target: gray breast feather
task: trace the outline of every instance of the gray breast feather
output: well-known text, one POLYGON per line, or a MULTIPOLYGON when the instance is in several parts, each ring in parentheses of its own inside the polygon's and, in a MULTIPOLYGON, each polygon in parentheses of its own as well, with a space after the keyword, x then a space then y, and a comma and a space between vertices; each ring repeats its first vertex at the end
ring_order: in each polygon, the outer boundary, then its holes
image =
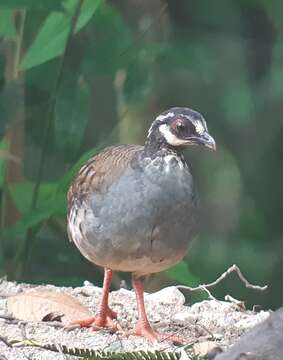
POLYGON ((130 169, 122 176, 113 183, 105 194, 93 193, 88 200, 88 214, 93 213, 80 225, 84 235, 82 241, 86 243, 79 247, 88 247, 88 258, 90 253, 89 248, 93 247, 94 259, 89 259, 97 263, 97 258, 101 257, 110 262, 115 258, 137 258, 149 255, 154 262, 174 253, 185 253, 189 242, 194 235, 195 229, 193 187, 191 175, 187 168, 175 166, 173 170, 166 167, 150 163, 146 168, 140 171, 130 169))
POLYGON ((95 188, 81 199, 80 206, 72 206, 68 214, 69 219, 68 232, 83 255, 91 261, 101 266, 106 266, 115 270, 133 272, 140 275, 161 271, 179 262, 186 253, 188 245, 195 234, 195 205, 192 178, 188 168, 182 159, 171 154, 164 156, 159 156, 153 159, 149 158, 143 158, 133 163, 119 176, 109 186, 105 192, 95 188))

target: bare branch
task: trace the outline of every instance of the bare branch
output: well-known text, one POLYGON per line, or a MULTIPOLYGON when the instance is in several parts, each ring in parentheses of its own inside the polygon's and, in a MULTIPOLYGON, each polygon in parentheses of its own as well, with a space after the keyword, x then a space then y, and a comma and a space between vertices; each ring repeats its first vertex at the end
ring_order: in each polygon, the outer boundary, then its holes
POLYGON ((229 268, 219 277, 214 281, 208 284, 203 284, 196 287, 192 287, 180 285, 176 287, 179 289, 188 290, 192 292, 195 291, 204 291, 209 294, 209 298, 214 299, 214 298, 208 290, 208 288, 211 288, 217 285, 229 275, 233 272, 236 272, 239 278, 244 284, 246 288, 249 288, 255 290, 261 291, 265 291, 268 287, 268 285, 263 286, 255 285, 251 284, 244 276, 237 265, 234 264, 229 268))

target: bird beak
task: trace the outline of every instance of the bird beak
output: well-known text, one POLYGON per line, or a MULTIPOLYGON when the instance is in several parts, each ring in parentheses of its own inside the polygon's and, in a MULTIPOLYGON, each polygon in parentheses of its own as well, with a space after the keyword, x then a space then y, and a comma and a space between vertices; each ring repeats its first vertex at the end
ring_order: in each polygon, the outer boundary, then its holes
POLYGON ((216 151, 216 143, 214 139, 209 133, 205 132, 200 138, 200 144, 201 144, 210 149, 214 151, 216 151))
POLYGON ((190 145, 201 145, 206 147, 214 151, 216 151, 216 143, 212 136, 207 132, 204 132, 204 133, 198 136, 195 136, 188 138, 188 140, 187 144, 190 145))

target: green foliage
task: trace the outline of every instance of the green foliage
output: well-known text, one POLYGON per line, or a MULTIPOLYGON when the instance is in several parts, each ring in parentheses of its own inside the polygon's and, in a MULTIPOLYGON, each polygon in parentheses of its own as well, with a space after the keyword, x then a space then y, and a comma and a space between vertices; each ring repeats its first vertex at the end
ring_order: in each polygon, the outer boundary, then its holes
POLYGON ((81 78, 77 78, 74 74, 68 74, 62 81, 60 85, 55 107, 54 122, 56 144, 58 149, 69 156, 67 157, 72 160, 77 153, 83 140, 83 138, 88 121, 89 113, 89 103, 90 101, 88 84, 81 78))
POLYGON ((167 273, 168 277, 178 282, 191 287, 196 286, 199 284, 199 278, 198 280, 194 274, 190 271, 188 265, 185 261, 182 261, 176 265, 165 272, 167 273))
POLYGON ((8 155, 9 144, 5 141, 1 141, 0 144, 0 189, 1 189, 4 183, 7 158, 10 158, 6 155, 8 155))
POLYGON ((158 351, 154 352, 148 351, 125 352, 115 353, 110 353, 97 351, 95 354, 90 357, 85 358, 91 360, 103 360, 101 359, 110 360, 177 360, 181 359, 181 354, 178 352, 172 352, 158 351))
MULTIPOLYGON (((18 210, 23 214, 28 213, 31 207, 32 197, 34 189, 34 184, 30 182, 23 182, 18 184, 17 183, 9 185, 8 189, 15 204, 18 210)), ((43 207, 48 200, 55 192, 57 187, 57 183, 41 183, 38 204, 38 208, 43 207)))
MULTIPOLYGON (((38 33, 32 45, 29 49, 21 62, 20 67, 23 71, 39 65, 60 55, 64 52, 65 47, 68 34, 70 30, 71 19, 78 0, 65 0, 63 4, 66 12, 60 13, 51 13, 47 18, 38 33)), ((97 9, 101 5, 101 0, 84 0, 75 31, 76 33, 89 22, 97 9)))
POLYGON ((9 8, 26 8, 30 9, 31 8, 35 8, 44 9, 52 11, 63 11, 64 9, 62 6, 62 1, 64 0, 0 0, 0 7, 9 8))
POLYGON ((66 201, 67 197, 67 191, 75 175, 84 162, 96 153, 98 151, 94 149, 84 154, 70 170, 66 174, 62 179, 57 182, 49 183, 41 183, 40 186, 39 196, 36 209, 31 210, 31 206, 35 184, 29 182, 17 184, 11 184, 8 188, 12 198, 17 208, 22 214, 21 219, 13 226, 6 229, 3 233, 6 237, 13 237, 23 235, 30 229, 39 225, 53 217, 66 217, 67 205, 66 201))
POLYGON ((2 36, 6 38, 14 38, 16 35, 16 29, 14 21, 13 14, 12 10, 6 9, 0 9, 0 36, 2 36))
POLYGON ((35 228, 39 225, 46 221, 53 216, 57 215, 62 216, 65 211, 66 207, 66 203, 65 198, 59 197, 55 197, 55 198, 45 203, 45 206, 42 207, 24 214, 18 222, 13 226, 3 231, 2 235, 6 237, 21 237, 26 234, 29 229, 35 228))
POLYGON ((85 69, 84 70, 86 74, 93 73, 93 72, 106 75, 113 75, 117 70, 125 67, 131 62, 134 50, 134 45, 131 31, 130 30, 121 17, 118 11, 113 7, 104 3, 102 5, 98 10, 96 15, 93 19, 93 25, 95 28, 95 40, 90 41, 87 48, 85 49, 86 55, 84 62, 85 69))
POLYGON ((227 84, 227 92, 224 99, 224 105, 226 112, 228 121, 229 121, 232 127, 237 127, 239 128, 244 125, 244 126, 252 119, 251 115, 254 110, 254 101, 252 92, 245 82, 241 81, 233 81, 233 84, 227 84), (240 106, 234 108, 233 104, 237 103, 240 106))
POLYGON ((22 213, 21 219, 13 226, 6 229, 3 233, 6 237, 10 237, 21 236, 27 233, 28 230, 38 226, 53 216, 59 216, 61 217, 66 215, 66 194, 55 191, 55 184, 42 184, 37 208, 33 210, 30 206, 32 199, 34 185, 30 184, 23 184, 21 185, 11 185, 10 192, 18 208, 22 213))

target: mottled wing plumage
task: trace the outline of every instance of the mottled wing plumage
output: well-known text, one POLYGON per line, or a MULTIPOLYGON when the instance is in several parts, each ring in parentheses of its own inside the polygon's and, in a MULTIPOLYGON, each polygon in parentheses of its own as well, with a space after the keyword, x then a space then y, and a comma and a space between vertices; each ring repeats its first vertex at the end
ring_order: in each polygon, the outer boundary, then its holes
MULTIPOLYGON (((114 180, 122 175, 129 166, 135 155, 144 147, 137 145, 119 145, 109 147, 97 155, 87 161, 87 162, 80 170, 68 192, 68 218, 70 222, 71 212, 77 211, 73 209, 79 208, 82 203, 88 196, 94 192, 98 192, 105 193, 114 180)), ((74 240, 70 234, 68 230, 70 240, 74 240)))

